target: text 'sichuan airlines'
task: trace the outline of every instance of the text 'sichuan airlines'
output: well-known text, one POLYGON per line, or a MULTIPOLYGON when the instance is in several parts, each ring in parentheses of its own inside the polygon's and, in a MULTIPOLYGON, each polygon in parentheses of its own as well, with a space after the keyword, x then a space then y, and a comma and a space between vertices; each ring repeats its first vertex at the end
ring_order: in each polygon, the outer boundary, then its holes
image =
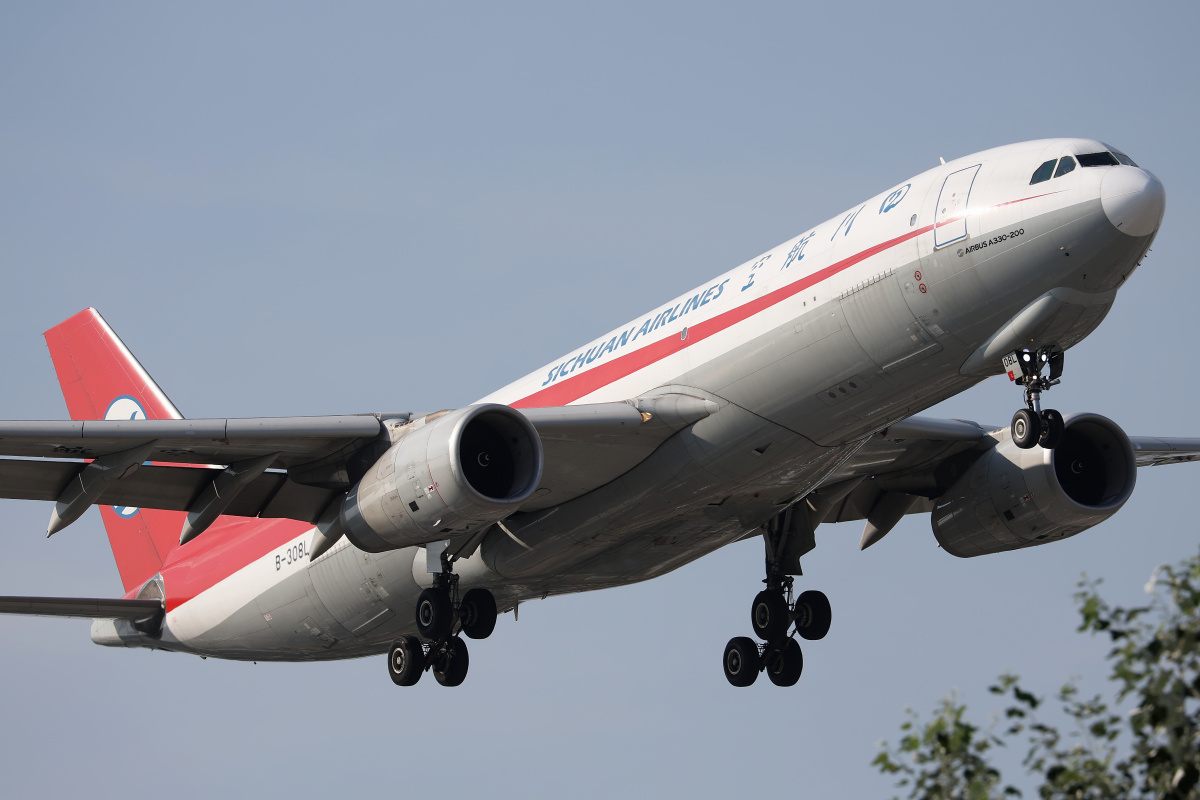
POLYGON ((1138 466, 1200 460, 1200 439, 1131 438, 1113 421, 1093 413, 1060 413, 1046 405, 1046 391, 1063 379, 1064 353, 1098 326, 1150 246, 1164 216, 1165 194, 1160 180, 1112 146, 1088 139, 1050 139, 1004 146, 951 161, 886 190, 463 408, 442 412, 255 419, 185 419, 95 309, 84 310, 45 333, 72 421, 0 421, 0 497, 51 501, 50 535, 99 505, 124 587, 122 599, 0 597, 2 612, 91 617, 94 642, 248 660, 324 660, 386 653, 389 676, 398 685, 412 685, 428 670, 442 685, 458 685, 468 673, 467 638, 492 635, 499 614, 530 598, 618 586, 657 577, 735 541, 763 537, 766 587, 753 598, 747 634, 729 640, 722 661, 730 684, 747 687, 762 671, 778 686, 794 685, 804 666, 799 639, 821 640, 832 622, 830 605, 821 591, 793 589, 820 523, 864 520, 861 548, 877 543, 905 514, 928 513, 940 547, 958 557, 981 556, 1063 540, 1108 519, 1130 498, 1138 466), (1007 373, 1016 414, 1004 428, 912 416, 988 377, 1007 373))

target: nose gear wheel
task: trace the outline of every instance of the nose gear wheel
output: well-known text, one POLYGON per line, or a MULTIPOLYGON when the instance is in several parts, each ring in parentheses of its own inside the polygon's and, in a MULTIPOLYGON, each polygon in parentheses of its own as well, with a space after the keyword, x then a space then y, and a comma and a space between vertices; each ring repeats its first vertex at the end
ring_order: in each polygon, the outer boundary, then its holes
POLYGON ((1055 409, 1041 409, 1041 393, 1060 383, 1064 364, 1064 354, 1056 348, 1044 347, 1035 351, 1025 350, 1013 351, 1003 358, 1003 367, 1011 380, 1024 387, 1025 408, 1018 410, 1014 415, 1009 429, 1013 442, 1019 449, 1030 449, 1039 444, 1046 449, 1054 449, 1060 442, 1065 429, 1062 415, 1055 409), (1043 376, 1042 371, 1048 368, 1048 375, 1043 376))

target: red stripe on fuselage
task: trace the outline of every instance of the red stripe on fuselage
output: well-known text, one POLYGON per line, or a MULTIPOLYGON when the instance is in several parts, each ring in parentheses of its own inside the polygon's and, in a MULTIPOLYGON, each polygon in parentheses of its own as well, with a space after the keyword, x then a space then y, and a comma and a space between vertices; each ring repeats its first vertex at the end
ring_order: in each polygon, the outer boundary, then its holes
MULTIPOLYGON (((565 379, 510 404, 514 408, 552 407, 568 404, 721 332, 871 257, 934 229, 935 225, 928 225, 879 244, 844 259, 790 284, 702 322, 687 327, 687 338, 667 337, 587 371, 565 379)), ((1053 192, 1005 202, 988 208, 1001 207, 1058 193, 1053 192)), ((962 220, 962 216, 943 220, 938 227, 962 220)))
POLYGON ((514 409, 565 405, 729 328, 865 260, 933 229, 930 225, 876 245, 799 279, 794 282, 706 320, 687 327, 687 339, 670 336, 541 390, 511 404, 514 409))
POLYGON ((281 549, 315 526, 306 522, 289 519, 242 518, 222 516, 198 537, 172 551, 161 571, 166 592, 165 604, 168 612, 189 601, 239 570, 276 550, 281 549))

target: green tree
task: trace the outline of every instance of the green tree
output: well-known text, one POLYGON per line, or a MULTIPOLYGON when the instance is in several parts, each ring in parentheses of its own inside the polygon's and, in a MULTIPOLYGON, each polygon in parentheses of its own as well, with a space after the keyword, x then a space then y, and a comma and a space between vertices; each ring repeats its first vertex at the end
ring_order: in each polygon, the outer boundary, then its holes
POLYGON ((1047 800, 1098 800, 1105 798, 1159 798, 1200 800, 1200 554, 1173 566, 1160 567, 1150 580, 1151 603, 1133 608, 1111 607, 1099 594, 1099 581, 1082 580, 1075 598, 1081 615, 1080 631, 1109 637, 1113 647, 1106 657, 1110 667, 1111 701, 1100 695, 1082 699, 1074 682, 1067 683, 1054 696, 1061 717, 1071 722, 1066 732, 1040 715, 1045 701, 1020 686, 1017 676, 1003 674, 989 691, 1006 698, 1009 704, 987 729, 966 721, 966 708, 953 694, 943 700, 927 723, 909 710, 898 748, 884 744, 873 764, 885 774, 897 776, 897 788, 907 789, 909 798, 994 798, 1021 794, 1013 785, 1002 786, 1001 772, 988 760, 995 748, 1023 742, 1027 749, 1022 765, 1037 782, 1037 795, 1047 800), (1112 706, 1132 705, 1127 715, 1118 714, 1112 706))
MULTIPOLYGON (((909 797, 933 800, 988 800, 1002 796, 997 790, 1001 780, 1000 772, 987 761, 988 751, 1004 744, 999 738, 963 720, 966 707, 952 694, 942 699, 931 720, 923 725, 911 708, 907 712, 909 719, 900 726, 903 733, 897 752, 881 751, 873 762, 884 774, 898 775, 898 787, 910 789, 909 797)), ((1020 795, 1019 791, 1010 786, 1002 790, 1003 794, 1020 795)))

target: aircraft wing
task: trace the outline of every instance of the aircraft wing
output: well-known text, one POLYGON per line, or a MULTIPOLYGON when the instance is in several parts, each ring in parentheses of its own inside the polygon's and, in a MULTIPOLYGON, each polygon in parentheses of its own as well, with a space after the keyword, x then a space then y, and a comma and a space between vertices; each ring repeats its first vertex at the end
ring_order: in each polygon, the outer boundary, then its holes
MULTIPOLYGON (((391 430, 411 420, 408 413, 286 418, 42 421, 0 421, 0 498, 57 501, 90 464, 110 465, 120 476, 105 481, 91 502, 101 505, 191 511, 214 486, 223 497, 236 490, 236 496, 222 504, 222 513, 235 516, 296 519, 315 524, 332 499, 349 489, 392 444, 391 430)), ((529 509, 560 503, 609 482, 641 461, 677 430, 715 411, 716 405, 690 396, 669 394, 636 401, 521 410, 539 432, 544 456, 542 492, 529 503, 529 509)))
MULTIPOLYGON (((964 469, 995 441, 993 434, 1005 428, 967 421, 912 417, 879 432, 812 495, 815 504, 823 513, 820 522, 837 522, 869 519, 888 494, 901 496, 911 501, 904 514, 927 513, 933 509, 934 501, 964 469), (819 501, 822 496, 837 500, 822 506, 819 501)), ((1200 438, 1167 438, 1130 436, 1137 467, 1200 461, 1200 438)))
MULTIPOLYGON (((155 443, 147 460, 183 464, 226 464, 276 454, 270 467, 283 468, 310 463, 347 449, 355 450, 377 438, 382 432, 382 419, 393 418, 374 414, 341 416, 233 419, 93 420, 69 421, 0 421, 0 455, 9 457, 92 459, 125 451, 148 442, 155 443)), ((408 414, 392 416, 407 420, 408 414)))
POLYGON ((1192 438, 1176 438, 1130 437, 1138 466, 1156 466, 1200 460, 1200 439, 1192 438))

